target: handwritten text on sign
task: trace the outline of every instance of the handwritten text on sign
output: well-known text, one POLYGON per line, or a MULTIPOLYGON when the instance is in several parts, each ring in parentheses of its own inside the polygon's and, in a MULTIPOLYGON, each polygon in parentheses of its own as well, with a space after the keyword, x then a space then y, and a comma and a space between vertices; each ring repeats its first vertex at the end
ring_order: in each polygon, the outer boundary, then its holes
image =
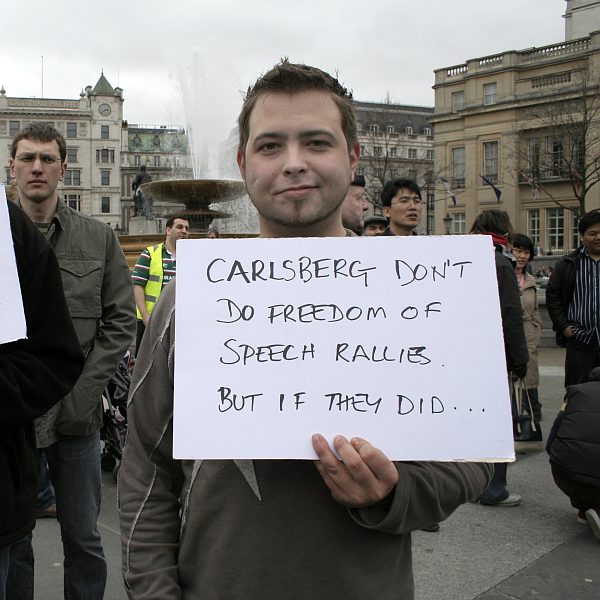
POLYGON ((414 237, 217 240, 185 240, 178 242, 177 269, 174 455, 179 458, 314 458, 310 435, 317 431, 331 441, 336 434, 364 437, 396 460, 513 459, 513 441, 493 249, 490 236, 414 237))

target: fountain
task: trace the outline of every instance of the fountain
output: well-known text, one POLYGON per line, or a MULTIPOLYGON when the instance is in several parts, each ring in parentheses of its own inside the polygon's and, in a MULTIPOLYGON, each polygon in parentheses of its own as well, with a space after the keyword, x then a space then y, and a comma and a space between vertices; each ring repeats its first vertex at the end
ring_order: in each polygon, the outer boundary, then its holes
POLYGON ((258 233, 258 217, 248 198, 242 181, 233 179, 239 175, 235 159, 237 148, 237 130, 230 129, 240 104, 239 83, 235 82, 234 69, 229 65, 218 65, 212 56, 210 61, 203 58, 208 53, 198 46, 194 51, 190 65, 180 71, 178 78, 188 137, 190 141, 193 179, 163 179, 142 183, 139 188, 150 205, 145 216, 135 216, 131 221, 130 233, 160 235, 151 221, 153 216, 163 217, 168 213, 183 213, 188 217, 192 237, 202 237, 206 234, 214 219, 222 219, 223 223, 216 227, 226 237, 252 236, 258 233), (226 78, 222 77, 224 72, 230 75, 226 78), (152 204, 159 209, 153 212, 152 204), (229 131, 227 139, 225 133, 229 131))
POLYGON ((212 220, 216 218, 228 218, 233 216, 227 212, 211 209, 210 205, 239 199, 245 195, 246 191, 242 181, 210 179, 192 179, 188 180, 159 180, 142 184, 141 189, 143 194, 166 203, 186 206, 184 210, 176 211, 186 215, 190 224, 190 232, 195 233, 206 233, 212 220))

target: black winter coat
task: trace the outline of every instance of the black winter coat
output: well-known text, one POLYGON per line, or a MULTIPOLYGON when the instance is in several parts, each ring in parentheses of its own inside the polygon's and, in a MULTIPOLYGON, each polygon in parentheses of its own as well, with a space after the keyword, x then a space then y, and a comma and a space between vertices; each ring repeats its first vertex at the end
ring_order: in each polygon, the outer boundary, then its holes
POLYGON ((35 507, 38 467, 33 420, 44 413, 71 390, 83 368, 83 356, 66 306, 58 263, 50 246, 43 236, 19 208, 8 201, 8 209, 27 328, 27 339, 0 345, 0 546, 7 546, 20 539, 32 530, 35 524, 35 507))
POLYGON ((577 483, 591 486, 600 489, 600 368, 596 368, 591 371, 589 382, 567 387, 566 404, 564 415, 560 413, 549 440, 548 450, 552 466, 563 478, 577 483))
POLYGON ((507 370, 514 373, 520 378, 525 376, 529 357, 524 329, 523 316, 519 289, 514 267, 510 259, 503 254, 503 249, 501 245, 495 245, 495 260, 503 331, 507 370))
POLYGON ((556 341, 559 346, 565 347, 567 338, 563 333, 564 330, 570 323, 568 319, 568 309, 573 297, 576 281, 576 274, 579 267, 579 263, 581 255, 581 247, 580 247, 559 260, 556 264, 547 285, 546 292, 546 304, 548 312, 553 324, 553 328, 556 334, 556 341))

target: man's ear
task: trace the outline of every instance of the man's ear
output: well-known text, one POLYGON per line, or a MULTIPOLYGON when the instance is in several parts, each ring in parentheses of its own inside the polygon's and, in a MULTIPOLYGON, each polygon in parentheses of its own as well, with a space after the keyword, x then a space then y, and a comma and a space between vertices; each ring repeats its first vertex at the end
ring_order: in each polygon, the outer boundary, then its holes
POLYGON ((383 213, 385 217, 389 219, 390 218, 391 206, 383 206, 383 213))
POLYGON ((359 161, 360 157, 360 146, 358 142, 356 142, 353 147, 350 151, 349 155, 352 174, 352 178, 354 178, 355 172, 358 166, 359 161))
POLYGON ((14 169, 14 159, 11 157, 9 160, 9 164, 10 176, 11 178, 15 178, 14 169))
POLYGON ((245 172, 246 172, 245 159, 244 154, 241 149, 238 148, 236 160, 237 160, 238 167, 240 171, 241 176, 245 183, 246 179, 245 172))
POLYGON ((63 181, 66 173, 67 165, 66 161, 63 161, 61 164, 61 173, 58 180, 63 181))

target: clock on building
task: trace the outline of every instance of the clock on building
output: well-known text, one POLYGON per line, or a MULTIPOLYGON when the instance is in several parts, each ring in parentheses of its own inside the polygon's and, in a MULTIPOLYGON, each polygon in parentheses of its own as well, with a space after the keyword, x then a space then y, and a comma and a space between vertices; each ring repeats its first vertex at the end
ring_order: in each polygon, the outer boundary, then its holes
POLYGON ((99 113, 103 116, 107 116, 111 113, 111 109, 110 105, 106 103, 102 103, 98 108, 99 113))

